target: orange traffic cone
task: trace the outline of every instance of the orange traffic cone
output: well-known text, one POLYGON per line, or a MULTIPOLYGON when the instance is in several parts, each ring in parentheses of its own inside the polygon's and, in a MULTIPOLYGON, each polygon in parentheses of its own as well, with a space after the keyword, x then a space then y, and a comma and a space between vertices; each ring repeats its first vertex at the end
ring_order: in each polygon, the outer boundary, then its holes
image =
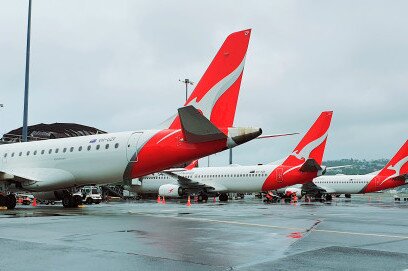
POLYGON ((161 203, 161 198, 159 194, 157 198, 157 203, 161 203))
POLYGON ((164 195, 163 197, 162 204, 166 204, 166 201, 164 195))
POLYGON ((35 199, 34 197, 32 204, 33 207, 36 207, 37 205, 36 197, 35 199))
POLYGON ((216 200, 216 197, 213 197, 213 201, 215 204, 216 200))
POLYGON ((20 198, 22 197, 18 198, 18 202, 17 200, 18 204, 22 204, 23 202, 22 198, 20 198))
POLYGON ((189 194, 187 202, 187 206, 190 207, 191 205, 190 195, 189 194))

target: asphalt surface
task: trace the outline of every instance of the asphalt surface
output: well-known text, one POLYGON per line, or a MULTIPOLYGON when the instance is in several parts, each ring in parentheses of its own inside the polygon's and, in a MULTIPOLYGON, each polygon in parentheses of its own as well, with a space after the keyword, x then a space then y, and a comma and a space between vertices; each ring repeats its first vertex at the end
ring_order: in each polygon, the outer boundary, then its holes
POLYGON ((188 208, 184 203, 167 200, 166 204, 158 204, 154 201, 140 201, 121 203, 106 203, 70 210, 57 206, 18 206, 16 210, 0 211, 0 270, 229 270, 408 270, 408 202, 394 203, 392 198, 377 195, 353 197, 350 201, 340 197, 331 203, 265 204, 258 199, 248 198, 223 204, 219 203, 195 204, 188 208))

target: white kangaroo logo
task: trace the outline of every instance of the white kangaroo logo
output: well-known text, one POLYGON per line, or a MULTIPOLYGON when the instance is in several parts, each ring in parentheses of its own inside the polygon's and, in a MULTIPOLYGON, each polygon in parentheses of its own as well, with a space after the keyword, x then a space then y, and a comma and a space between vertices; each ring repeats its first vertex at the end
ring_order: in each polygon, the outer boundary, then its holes
POLYGON ((300 150, 296 150, 296 148, 291 155, 295 157, 300 160, 305 159, 303 160, 307 160, 309 157, 311 152, 316 148, 323 143, 326 139, 328 135, 328 131, 326 131, 322 136, 309 143, 300 150))
MULTIPOLYGON (((328 130, 326 130, 326 132, 320 137, 309 143, 300 150, 295 149, 291 155, 292 156, 296 157, 297 159, 306 161, 310 156, 310 153, 327 139, 328 134, 328 130)), ((299 165, 291 168, 285 171, 283 174, 284 175, 289 172, 301 167, 303 165, 301 164, 299 165)))
POLYGON ((245 56, 242 61, 238 67, 232 72, 221 80, 209 90, 201 100, 197 103, 197 97, 189 102, 187 105, 192 105, 196 108, 201 110, 206 118, 210 119, 213 108, 215 104, 222 95, 234 84, 241 74, 244 68, 245 62, 245 56))
POLYGON ((396 172, 382 181, 380 185, 381 185, 388 180, 398 176, 401 175, 400 170, 401 172, 401 168, 408 162, 408 156, 406 156, 406 157, 402 159, 394 165, 391 165, 386 168, 386 169, 395 171, 396 172))

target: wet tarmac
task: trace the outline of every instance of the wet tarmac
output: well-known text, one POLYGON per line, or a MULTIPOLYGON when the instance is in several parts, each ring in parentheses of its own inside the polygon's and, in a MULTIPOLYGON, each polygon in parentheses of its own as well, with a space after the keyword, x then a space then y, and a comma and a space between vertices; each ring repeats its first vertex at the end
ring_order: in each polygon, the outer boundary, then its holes
POLYGON ((140 201, 121 203, 107 203, 69 210, 57 205, 32 207, 18 206, 16 210, 0 212, 0 270, 281 270, 408 270, 408 202, 394 203, 392 198, 377 194, 354 197, 350 200, 338 197, 331 203, 266 204, 252 197, 223 204, 219 203, 195 204, 189 207, 182 203, 167 200, 166 204, 158 204, 154 201, 140 201))

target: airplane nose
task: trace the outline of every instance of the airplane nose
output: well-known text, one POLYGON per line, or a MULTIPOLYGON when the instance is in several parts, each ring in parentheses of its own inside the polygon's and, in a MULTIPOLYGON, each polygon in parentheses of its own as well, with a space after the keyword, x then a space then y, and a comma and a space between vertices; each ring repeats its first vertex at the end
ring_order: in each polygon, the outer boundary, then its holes
POLYGON ((239 127, 237 128, 229 128, 228 132, 228 136, 227 147, 230 148, 237 146, 256 138, 263 133, 261 128, 247 127, 239 127))

